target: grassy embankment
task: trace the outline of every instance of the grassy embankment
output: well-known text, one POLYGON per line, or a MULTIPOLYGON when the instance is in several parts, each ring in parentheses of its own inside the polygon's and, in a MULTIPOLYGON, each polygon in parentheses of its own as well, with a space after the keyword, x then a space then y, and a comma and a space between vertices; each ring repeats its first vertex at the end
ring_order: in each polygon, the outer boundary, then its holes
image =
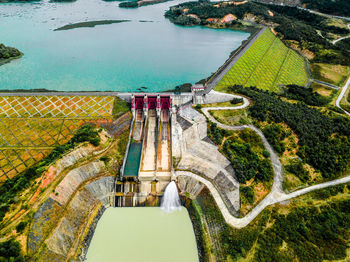
POLYGON ((214 200, 207 189, 203 190, 197 198, 187 204, 191 217, 194 222, 197 240, 202 261, 296 261, 307 261, 342 260, 346 261, 349 257, 348 239, 350 231, 350 216, 348 210, 350 206, 350 197, 349 184, 332 187, 312 192, 284 203, 277 204, 268 207, 253 221, 243 229, 235 229, 226 224, 214 200))
POLYGON ((114 101, 121 101, 110 97, 66 96, 37 96, 29 97, 1 97, 0 100, 0 168, 0 183, 9 178, 12 178, 43 158, 48 155, 55 146, 61 145, 67 142, 81 125, 101 119, 113 119, 113 114, 112 110, 114 101))
MULTIPOLYGON (((304 56, 308 58, 311 63, 317 65, 312 67, 314 77, 319 77, 321 74, 323 80, 335 81, 338 85, 342 83, 350 64, 350 39, 346 39, 333 44, 333 40, 350 34, 350 32, 346 25, 346 21, 334 18, 330 18, 311 13, 294 7, 270 5, 247 1, 239 2, 218 2, 214 3, 206 2, 191 2, 180 4, 167 11, 166 16, 173 22, 177 24, 190 26, 195 25, 213 26, 218 25, 224 28, 228 28, 249 23, 253 25, 257 23, 271 27, 276 36, 282 40, 287 46, 294 49, 304 56), (327 73, 319 71, 317 66, 322 67, 327 73)), ((263 51, 256 49, 256 55, 252 54, 249 58, 253 61, 253 65, 248 64, 243 65, 242 69, 252 72, 255 67, 254 65, 256 58, 264 64, 264 55, 263 51)), ((281 64, 280 59, 284 57, 283 53, 283 48, 277 48, 277 42, 271 46, 275 60, 270 61, 272 65, 281 64)), ((295 62, 292 66, 290 79, 286 78, 287 84, 300 84, 299 80, 295 82, 293 75, 295 70, 300 70, 301 64, 295 62)), ((231 82, 244 85, 246 84, 245 80, 238 80, 239 76, 244 75, 244 71, 231 75, 231 82)), ((266 84, 257 82, 256 86, 263 85, 262 88, 267 89, 269 82, 273 81, 267 76, 258 74, 257 76, 268 82, 266 84)), ((271 74, 267 67, 265 75, 276 76, 280 71, 277 66, 271 74)), ((260 48, 262 48, 269 43, 260 43, 260 48)), ((288 63, 289 58, 284 62, 288 63)), ((298 78, 303 78, 301 74, 298 78)))
POLYGON ((256 86, 264 90, 276 91, 280 85, 284 85, 293 83, 300 85, 306 85, 308 78, 303 60, 296 52, 286 47, 282 42, 282 41, 275 37, 271 31, 267 29, 239 59, 217 85, 216 90, 221 91, 227 91, 227 87, 237 84, 245 86, 256 86))
MULTIPOLYGON (((34 212, 47 197, 51 192, 55 192, 55 187, 58 183, 56 180, 60 181, 70 169, 63 170, 61 176, 47 185, 45 181, 50 181, 48 169, 64 154, 72 150, 86 141, 95 146, 97 151, 102 152, 102 155, 92 155, 87 158, 86 161, 92 157, 97 158, 105 162, 107 168, 113 168, 115 174, 115 166, 122 164, 128 137, 128 132, 127 127, 123 123, 124 116, 123 114, 129 110, 127 103, 121 102, 118 107, 112 110, 115 117, 119 117, 118 122, 125 131, 120 134, 114 144, 101 133, 97 133, 97 129, 92 128, 91 124, 81 127, 73 136, 69 141, 57 146, 45 157, 39 162, 31 167, 26 169, 21 173, 13 178, 6 180, 0 187, 1 206, 0 210, 1 220, 0 224, 2 229, 0 234, 1 238, 6 239, 13 238, 21 242, 22 246, 22 252, 27 252, 25 247, 28 232, 27 228, 33 218, 34 212), (101 136, 103 141, 103 145, 98 146, 101 136), (38 191, 41 194, 37 195, 38 191)), ((105 119, 103 123, 97 122, 98 125, 106 126, 105 119)), ((0 254, 0 257, 6 255, 5 257, 12 254, 0 254)), ((100 111, 94 107, 96 115, 100 111)), ((111 132, 116 131, 114 126, 111 132)), ((10 245, 17 246, 11 242, 10 245)), ((79 164, 85 163, 80 161, 79 164)))

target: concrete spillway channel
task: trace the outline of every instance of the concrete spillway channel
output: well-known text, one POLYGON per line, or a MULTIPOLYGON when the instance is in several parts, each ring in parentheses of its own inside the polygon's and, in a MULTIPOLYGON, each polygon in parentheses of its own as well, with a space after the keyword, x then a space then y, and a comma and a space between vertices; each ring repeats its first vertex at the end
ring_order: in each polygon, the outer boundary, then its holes
POLYGON ((146 110, 138 109, 134 111, 134 119, 125 160, 121 172, 122 176, 120 180, 116 182, 116 189, 115 206, 140 206, 146 204, 156 203, 167 185, 171 179, 171 169, 172 165, 171 160, 171 123, 170 119, 171 115, 169 108, 151 108, 146 110))

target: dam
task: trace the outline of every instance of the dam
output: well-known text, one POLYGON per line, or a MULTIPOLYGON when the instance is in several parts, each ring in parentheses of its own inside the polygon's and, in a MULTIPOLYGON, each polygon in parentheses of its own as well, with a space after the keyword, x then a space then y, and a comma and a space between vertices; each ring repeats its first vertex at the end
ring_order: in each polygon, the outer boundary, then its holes
POLYGON ((172 159, 171 155, 171 119, 176 110, 173 104, 173 96, 166 94, 153 94, 131 94, 131 109, 133 118, 130 130, 130 138, 121 172, 120 179, 116 181, 114 202, 116 207, 127 207, 144 205, 146 202, 155 204, 167 185, 171 180, 172 159))

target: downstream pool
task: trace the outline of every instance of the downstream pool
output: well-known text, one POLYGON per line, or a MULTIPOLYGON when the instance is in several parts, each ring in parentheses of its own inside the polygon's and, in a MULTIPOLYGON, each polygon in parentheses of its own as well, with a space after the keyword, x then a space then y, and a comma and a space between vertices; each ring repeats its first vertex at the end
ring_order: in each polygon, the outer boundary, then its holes
POLYGON ((36 2, 28 3, 0 3, 0 43, 18 48, 25 54, 22 58, 0 67, 0 89, 32 89, 43 88, 64 91, 90 91, 94 90, 103 91, 111 90, 116 91, 135 91, 142 86, 147 87, 149 91, 162 91, 172 89, 177 85, 187 82, 194 83, 208 76, 224 63, 231 51, 241 45, 242 41, 249 37, 249 33, 227 30, 218 30, 199 27, 181 27, 173 24, 163 17, 168 8, 182 1, 171 1, 155 5, 146 6, 136 9, 122 9, 118 7, 119 2, 107 2, 100 0, 80 0, 70 3, 55 3, 45 0, 36 2), (128 22, 97 26, 93 28, 79 28, 62 31, 52 31, 55 29, 71 23, 109 19, 114 20, 132 20, 128 22))
POLYGON ((99 221, 90 245, 87 255, 87 262, 114 261, 141 262, 198 262, 197 248, 194 234, 192 226, 187 210, 183 208, 179 211, 171 213, 165 213, 159 208, 141 207, 143 208, 111 208, 107 209, 99 221))

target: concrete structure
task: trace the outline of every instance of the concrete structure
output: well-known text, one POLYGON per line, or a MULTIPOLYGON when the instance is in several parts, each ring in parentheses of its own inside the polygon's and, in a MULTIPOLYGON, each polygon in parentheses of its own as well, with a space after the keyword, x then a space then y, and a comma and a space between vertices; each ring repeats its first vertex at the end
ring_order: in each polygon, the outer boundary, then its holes
POLYGON ((150 198, 156 198, 160 196, 171 179, 171 169, 172 165, 171 160, 171 121, 172 115, 176 113, 176 109, 173 105, 173 97, 169 95, 157 94, 131 94, 131 108, 134 120, 131 129, 130 137, 134 139, 128 147, 125 164, 122 169, 122 179, 116 183, 116 206, 134 206, 141 205, 150 198))

